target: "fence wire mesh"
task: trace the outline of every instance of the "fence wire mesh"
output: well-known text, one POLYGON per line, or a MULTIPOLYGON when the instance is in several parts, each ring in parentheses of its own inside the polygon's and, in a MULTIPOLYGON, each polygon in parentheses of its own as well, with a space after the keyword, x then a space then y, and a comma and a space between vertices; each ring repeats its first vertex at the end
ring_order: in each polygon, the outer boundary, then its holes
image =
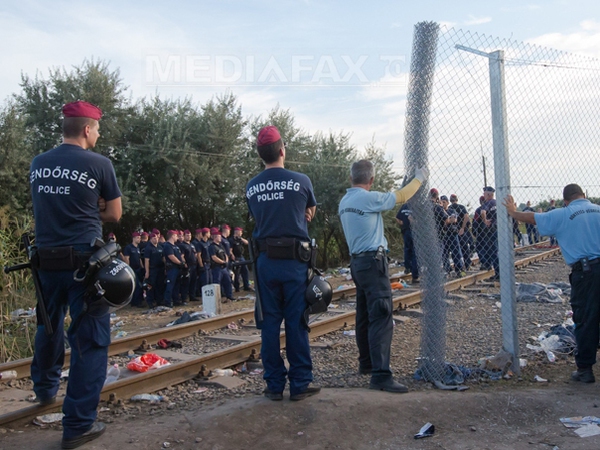
MULTIPOLYGON (((502 295, 503 347, 515 357, 526 344, 518 341, 515 314, 513 250, 526 245, 551 246, 557 244, 553 238, 540 236, 535 227, 504 220, 505 208, 500 204, 507 193, 513 194, 519 210, 545 211, 562 205, 562 189, 568 183, 578 183, 593 201, 600 197, 599 171, 600 149, 600 60, 521 42, 441 27, 437 23, 424 22, 416 25, 415 30, 408 97, 405 139, 405 160, 408 174, 424 164, 431 170, 428 185, 409 202, 412 235, 423 293, 422 307, 424 314, 419 368, 426 379, 439 384, 447 382, 446 348, 460 343, 446 342, 446 304, 443 283, 451 278, 464 276, 474 270, 489 270, 490 277, 500 282, 502 295), (492 112, 494 92, 501 92, 504 101, 504 125, 492 112), (503 133, 507 141, 498 145, 503 133), (493 73, 493 64, 502 69, 493 73), (502 74, 504 83, 501 87, 499 78, 502 74), (501 256, 510 252, 510 258, 501 256)), ((450 361, 456 364, 471 364, 473 361, 450 361)))

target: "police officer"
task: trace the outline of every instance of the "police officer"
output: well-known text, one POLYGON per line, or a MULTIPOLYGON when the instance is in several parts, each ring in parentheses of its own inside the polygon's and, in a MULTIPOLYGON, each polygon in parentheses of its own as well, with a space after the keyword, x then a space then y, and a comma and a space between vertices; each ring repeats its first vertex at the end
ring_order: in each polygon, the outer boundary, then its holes
POLYGON ((464 262, 464 267, 465 271, 469 270, 472 264, 471 257, 473 250, 474 243, 472 234, 471 233, 471 224, 470 217, 466 208, 464 205, 458 203, 458 198, 456 194, 450 194, 450 203, 448 210, 457 216, 458 238, 464 262))
POLYGON ((210 229, 205 227, 201 229, 200 250, 200 257, 202 261, 200 272, 199 280, 200 292, 202 287, 208 284, 212 284, 213 280, 211 266, 211 260, 209 249, 211 243, 212 243, 211 239, 210 229))
POLYGON ((188 298, 192 301, 197 301, 196 295, 197 273, 197 264, 198 262, 195 248, 191 242, 191 231, 186 229, 183 233, 183 241, 177 244, 179 247, 186 262, 188 274, 187 278, 182 278, 181 291, 180 297, 182 302, 187 302, 188 298))
POLYGON ((227 252, 225 248, 222 244, 222 236, 220 231, 216 227, 210 231, 213 239, 209 247, 209 254, 211 258, 211 263, 213 283, 220 285, 222 293, 225 298, 224 303, 228 301, 234 301, 231 278, 229 273, 228 264, 229 260, 227 252))
POLYGON ((136 275, 136 285, 133 297, 130 304, 134 307, 144 307, 142 286, 146 269, 142 266, 141 257, 139 246, 141 239, 141 234, 135 231, 132 235, 132 242, 125 247, 123 251, 123 259, 134 271, 136 275))
POLYGON ((370 388, 397 393, 403 393, 408 391, 407 387, 395 381, 390 366, 390 356, 393 327, 392 313, 393 307, 387 259, 386 255, 387 243, 384 233, 382 212, 393 209, 396 205, 405 203, 415 194, 427 176, 427 169, 417 169, 413 180, 400 190, 387 193, 371 191, 375 175, 375 169, 371 161, 361 160, 352 165, 350 173, 352 185, 340 202, 339 213, 351 256, 351 274, 356 287, 356 337, 359 353, 359 373, 371 375, 370 388))
MULTIPOLYGON (((234 235, 229 238, 229 241, 231 249, 231 258, 233 262, 242 263, 246 261, 244 257, 244 248, 248 245, 248 241, 242 237, 243 229, 239 227, 234 227, 234 235)), ((249 284, 249 274, 247 265, 236 265, 233 270, 235 275, 233 282, 235 292, 239 292, 240 288, 240 278, 242 279, 244 291, 253 291, 249 284)))
MULTIPOLYGON (((538 243, 536 226, 537 225, 529 223, 525 224, 526 228, 526 232, 528 236, 529 244, 529 245, 533 245, 534 243, 538 243)), ((526 206, 523 210, 523 212, 529 212, 533 213, 534 211, 532 207, 531 206, 531 202, 527 200, 526 206)))
POLYGON ((228 264, 228 269, 231 269, 232 254, 230 241, 229 241, 231 230, 230 226, 227 224, 223 224, 220 229, 222 238, 221 240, 221 244, 225 250, 229 261, 228 264))
POLYGON ((306 175, 284 169, 286 150, 278 130, 275 126, 267 126, 260 130, 257 137, 257 151, 265 166, 265 170, 252 179, 246 186, 246 196, 250 213, 255 221, 253 235, 258 252, 255 268, 257 280, 256 288, 260 294, 263 320, 257 320, 257 326, 261 331, 261 354, 265 371, 263 376, 267 385, 264 395, 272 400, 282 400, 287 377, 290 384, 290 400, 296 401, 320 393, 320 387, 310 385, 313 379, 312 366, 308 336, 308 327, 303 317, 306 309, 305 294, 308 283, 308 260, 298 254, 299 246, 309 241, 307 224, 315 216, 316 204, 311 181, 306 175), (289 371, 286 367, 280 353, 280 325, 285 318, 286 353, 289 364, 289 371))
POLYGON ((176 244, 179 234, 177 230, 169 230, 166 236, 166 240, 163 246, 166 272, 166 281, 164 297, 165 306, 169 307, 176 306, 180 306, 182 303, 179 296, 180 282, 180 271, 185 268, 185 261, 179 248, 176 244))
POLYGON ((475 240, 475 250, 478 256, 481 270, 489 270, 491 266, 489 264, 486 260, 487 255, 484 251, 483 246, 484 241, 485 225, 482 221, 481 212, 482 207, 485 201, 485 197, 482 195, 479 199, 479 206, 474 212, 472 227, 475 240))
POLYGON ((495 189, 490 186, 485 186, 483 194, 484 198, 484 202, 481 208, 481 219, 484 226, 482 234, 483 238, 482 246, 482 250, 486 255, 486 262, 494 269, 495 273, 488 281, 499 281, 500 277, 498 253, 497 215, 497 205, 494 197, 495 189))
POLYGON ((30 179, 35 225, 36 242, 40 257, 38 272, 50 321, 54 331, 52 336, 47 336, 44 325, 39 323, 35 338, 35 351, 30 369, 37 400, 43 405, 54 403, 60 383, 60 377, 65 354, 64 337, 64 318, 68 306, 72 321, 67 333, 71 348, 76 349, 71 353, 69 381, 63 405, 63 427, 62 448, 76 448, 100 436, 105 430, 105 424, 96 421, 100 393, 105 380, 108 360, 107 349, 110 343, 110 315, 93 316, 84 312, 86 285, 74 280, 73 273, 93 252, 90 242, 102 237, 102 222, 117 222, 122 215, 121 196, 112 164, 108 158, 88 150, 94 147, 99 137, 99 122, 103 111, 90 103, 78 101, 63 106, 63 144, 36 156, 31 164, 30 179), (61 260, 44 260, 45 250, 59 254, 69 253, 61 260))
POLYGON ((405 274, 411 273, 412 279, 412 283, 419 283, 419 269, 416 256, 415 246, 413 241, 411 228, 412 212, 408 203, 404 203, 396 215, 396 222, 400 225, 404 243, 405 274))
POLYGON ((465 276, 464 267, 464 261, 458 235, 459 227, 459 218, 456 212, 449 209, 450 203, 448 198, 445 194, 440 197, 440 203, 447 215, 449 220, 445 224, 443 228, 443 256, 444 264, 448 273, 452 272, 452 268, 449 263, 449 255, 451 255, 454 266, 454 270, 458 278, 465 276))
POLYGON ((149 234, 149 242, 144 249, 145 271, 145 284, 147 289, 146 296, 147 305, 151 308, 164 303, 165 275, 165 262, 163 252, 163 246, 158 243, 159 237, 153 232, 149 234))
POLYGON ((571 302, 577 347, 575 355, 577 370, 572 373, 572 380, 587 383, 595 382, 593 367, 595 363, 599 340, 600 310, 600 207, 587 200, 581 187, 576 184, 568 184, 563 190, 564 208, 555 209, 546 213, 520 212, 516 210, 513 197, 508 195, 503 203, 506 207, 509 215, 519 221, 536 225, 542 235, 555 235, 565 261, 572 269, 569 279, 571 286, 571 302))

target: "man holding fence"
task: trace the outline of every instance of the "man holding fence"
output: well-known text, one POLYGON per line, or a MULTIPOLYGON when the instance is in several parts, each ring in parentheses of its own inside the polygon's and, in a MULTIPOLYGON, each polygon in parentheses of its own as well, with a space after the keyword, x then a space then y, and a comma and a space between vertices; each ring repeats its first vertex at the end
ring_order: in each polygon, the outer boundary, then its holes
POLYGON ((544 213, 524 212, 517 211, 513 197, 509 194, 505 199, 504 204, 510 216, 517 220, 537 226, 542 235, 554 235, 557 239, 565 261, 572 269, 569 279, 571 284, 571 301, 577 348, 575 354, 577 369, 572 375, 572 380, 587 383, 596 382, 592 368, 596 361, 596 356, 600 334, 599 330, 600 320, 600 207, 587 200, 581 187, 576 184, 568 184, 563 191, 564 207, 544 213))

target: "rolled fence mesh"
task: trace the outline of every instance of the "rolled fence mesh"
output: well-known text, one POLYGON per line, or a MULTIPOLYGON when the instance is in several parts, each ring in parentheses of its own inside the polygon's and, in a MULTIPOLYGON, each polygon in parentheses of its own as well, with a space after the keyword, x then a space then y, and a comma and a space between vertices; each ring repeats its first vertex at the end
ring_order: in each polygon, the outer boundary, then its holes
POLYGON ((446 329, 447 307, 444 282, 480 271, 487 271, 491 281, 500 283, 502 299, 501 315, 503 336, 490 336, 491 345, 483 347, 481 357, 488 356, 493 345, 512 354, 514 359, 526 347, 525 337, 519 338, 516 324, 513 249, 527 246, 550 247, 557 244, 553 236, 540 236, 536 227, 505 220, 507 210, 501 204, 505 194, 512 194, 519 210, 542 212, 562 205, 562 188, 569 183, 578 183, 596 204, 600 199, 600 60, 527 43, 443 27, 431 22, 422 22, 415 26, 406 112, 405 161, 407 174, 413 174, 416 167, 427 166, 430 172, 429 181, 408 204, 423 293, 422 303, 423 317, 419 370, 424 378, 437 384, 449 382, 446 362, 470 366, 474 361, 460 361, 459 343, 449 340, 446 329), (429 195, 432 188, 438 191, 437 199, 429 195), (505 123, 497 121, 504 114, 505 123))

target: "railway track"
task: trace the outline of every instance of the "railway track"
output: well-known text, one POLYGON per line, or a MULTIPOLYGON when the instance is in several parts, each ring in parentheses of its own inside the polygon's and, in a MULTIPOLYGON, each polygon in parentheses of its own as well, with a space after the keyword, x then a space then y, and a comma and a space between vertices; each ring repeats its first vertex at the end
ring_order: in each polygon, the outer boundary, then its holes
MULTIPOLYGON (((128 398, 135 394, 152 392, 190 380, 213 369, 228 367, 253 359, 260 351, 260 336, 248 336, 239 343, 210 353, 192 357, 159 369, 127 377, 105 386, 101 395, 102 401, 111 398, 128 398)), ((144 342, 155 342, 160 339, 176 340, 226 327, 228 323, 242 321, 249 322, 253 317, 253 310, 244 310, 216 317, 129 336, 114 340, 109 349, 109 355, 117 355, 136 349, 144 342)), ((354 311, 333 310, 330 317, 311 323, 311 339, 354 325, 355 317, 354 311)), ((25 420, 60 408, 63 400, 58 398, 55 404, 47 406, 34 405, 0 415, 0 425, 5 425, 25 420)), ((523 256, 515 261, 515 266, 519 268, 551 257, 558 253, 560 249, 536 248, 532 246, 518 249, 518 254, 523 256)), ((421 290, 409 287, 400 291, 393 299, 395 309, 404 309, 417 304, 421 301, 421 290)), ((474 284, 491 276, 493 271, 471 273, 467 276, 449 281, 445 285, 446 291, 452 291, 474 284)), ((20 378, 29 376, 30 358, 0 365, 0 371, 15 370, 20 378)), ((355 293, 355 288, 334 291, 334 300, 350 299, 355 293)), ((409 277, 411 275, 392 276, 392 282, 409 277)), ((280 337, 282 348, 286 345, 283 332, 280 337)))

